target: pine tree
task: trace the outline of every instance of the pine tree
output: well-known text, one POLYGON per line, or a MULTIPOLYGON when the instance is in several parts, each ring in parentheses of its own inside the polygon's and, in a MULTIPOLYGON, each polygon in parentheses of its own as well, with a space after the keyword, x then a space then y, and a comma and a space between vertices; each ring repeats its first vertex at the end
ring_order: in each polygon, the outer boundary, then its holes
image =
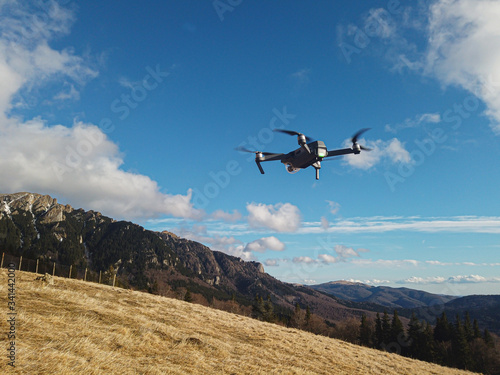
POLYGON ((474 338, 473 326, 472 325, 469 312, 467 311, 465 314, 464 327, 464 331, 466 338, 467 342, 471 342, 474 338))
POLYGON ((312 315, 310 310, 309 305, 307 305, 306 310, 305 318, 306 326, 308 326, 310 322, 311 318, 311 314, 312 315))
POLYGON ((403 325, 399 317, 397 310, 394 310, 394 313, 393 318, 391 324, 391 341, 396 342, 402 342, 404 339, 404 330, 403 325))
POLYGON ((407 336, 408 334, 408 339, 410 346, 407 355, 413 358, 421 359, 422 354, 422 350, 421 345, 422 345, 421 338, 421 333, 422 327, 420 321, 416 317, 415 313, 413 312, 409 322, 407 336))
POLYGON ((390 343, 391 329, 391 325, 389 317, 387 311, 384 311, 384 314, 382 318, 382 340, 380 346, 384 349, 390 343))
POLYGON ((380 348, 382 343, 383 343, 383 337, 382 322, 380 316, 380 315, 377 311, 375 323, 374 343, 374 348, 380 348))
POLYGON ((263 320, 265 313, 264 303, 263 299, 260 295, 256 294, 253 305, 252 306, 252 317, 256 319, 263 320))
POLYGON ((459 315, 457 314, 454 328, 453 332, 452 345, 453 357, 457 368, 466 369, 471 369, 472 361, 464 327, 461 322, 459 315))
POLYGON ((422 333, 423 336, 422 343, 423 350, 421 359, 425 361, 431 362, 435 362, 436 356, 436 352, 435 343, 433 335, 433 329, 431 325, 426 321, 426 326, 422 333))
POLYGON ((359 339, 361 345, 369 347, 371 346, 372 330, 367 320, 366 314, 363 313, 361 318, 360 331, 360 335, 359 339))
POLYGON ((274 307, 272 303, 270 295, 268 295, 263 305, 264 310, 263 315, 263 320, 267 322, 274 322, 276 317, 274 314, 274 307))
POLYGON ((293 314, 291 318, 290 319, 290 326, 294 328, 302 328, 303 326, 304 321, 302 312, 299 303, 297 302, 295 306, 295 309, 293 314))
POLYGON ((186 292, 184 296, 184 301, 188 302, 192 302, 193 300, 189 287, 188 289, 187 287, 186 292))
POLYGON ((494 348, 495 346, 493 338, 490 333, 486 328, 484 331, 484 341, 488 347, 494 348))
POLYGON ((482 337, 481 334, 478 323, 479 322, 475 319, 474 318, 473 325, 473 330, 474 338, 480 338, 482 337))
POLYGON ((450 323, 448 321, 446 314, 446 312, 443 312, 441 316, 437 318, 436 325, 434 329, 434 339, 437 341, 441 342, 445 342, 451 340, 452 336, 452 327, 450 323))
POLYGON ((394 312, 391 324, 390 330, 389 343, 391 343, 391 349, 395 350, 399 355, 401 352, 401 346, 405 343, 405 339, 404 328, 402 323, 399 317, 397 310, 394 310, 394 312))

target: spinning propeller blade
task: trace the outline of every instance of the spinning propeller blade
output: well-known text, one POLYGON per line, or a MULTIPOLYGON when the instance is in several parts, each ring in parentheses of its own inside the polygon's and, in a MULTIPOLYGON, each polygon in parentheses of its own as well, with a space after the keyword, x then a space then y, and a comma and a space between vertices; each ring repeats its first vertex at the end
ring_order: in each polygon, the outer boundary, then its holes
POLYGON ((361 145, 358 145, 357 142, 358 138, 364 133, 369 130, 371 129, 369 128, 364 128, 355 133, 351 139, 352 143, 353 143, 353 147, 359 147, 360 150, 369 151, 373 150, 371 149, 361 145))
POLYGON ((235 150, 243 152, 253 153, 256 154, 262 154, 263 156, 276 155, 276 153, 266 152, 255 151, 247 149, 241 146, 236 148, 235 149, 235 150))
POLYGON ((314 140, 313 139, 301 133, 295 131, 282 129, 274 129, 275 132, 279 132, 287 134, 292 136, 295 135, 301 137, 299 136, 304 136, 306 142, 310 142, 314 140))

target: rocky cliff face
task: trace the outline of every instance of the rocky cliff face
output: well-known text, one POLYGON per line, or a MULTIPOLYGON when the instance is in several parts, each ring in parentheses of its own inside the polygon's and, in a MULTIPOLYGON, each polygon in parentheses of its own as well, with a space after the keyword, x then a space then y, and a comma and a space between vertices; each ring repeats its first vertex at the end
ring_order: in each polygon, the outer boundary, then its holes
POLYGON ((245 294, 257 292, 270 294, 263 286, 261 279, 277 281, 265 273, 262 264, 255 262, 245 262, 238 258, 214 251, 199 243, 181 238, 170 232, 159 233, 146 230, 140 226, 126 221, 117 222, 94 211, 87 211, 60 204, 53 197, 32 193, 0 194, 0 245, 10 253, 36 259, 48 259, 65 264, 91 268, 96 271, 107 270, 110 266, 127 275, 132 285, 141 288, 146 288, 155 282, 148 279, 149 270, 166 271, 171 275, 170 279, 184 280, 187 285, 194 281, 203 287, 220 289, 229 295, 233 292, 245 294))
POLYGON ((180 238, 169 232, 153 232, 130 222, 113 220, 95 211, 87 211, 60 204, 50 196, 31 193, 0 194, 0 247, 9 253, 33 259, 49 259, 63 264, 89 268, 95 271, 106 271, 112 267, 132 287, 154 291, 165 286, 172 289, 189 287, 192 291, 203 295, 208 299, 214 298, 225 299, 236 298, 241 304, 251 304, 257 294, 265 297, 269 295, 274 303, 285 308, 292 309, 297 302, 323 312, 324 317, 332 319, 361 314, 341 305, 336 300, 309 289, 297 287, 281 282, 264 272, 263 266, 256 262, 247 262, 235 257, 212 250, 200 243, 180 238))

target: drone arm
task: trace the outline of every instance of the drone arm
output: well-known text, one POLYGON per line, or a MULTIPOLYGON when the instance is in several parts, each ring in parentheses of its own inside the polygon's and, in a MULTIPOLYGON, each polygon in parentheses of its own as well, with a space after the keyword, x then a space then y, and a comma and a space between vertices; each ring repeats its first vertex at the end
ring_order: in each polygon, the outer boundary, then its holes
POLYGON ((261 174, 265 174, 265 173, 261 165, 261 162, 277 160, 283 160, 284 154, 261 153, 257 153, 256 156, 255 161, 258 167, 261 174))
POLYGON ((354 153, 356 151, 351 148, 343 148, 345 149, 330 150, 327 152, 327 156, 325 157, 329 157, 343 155, 354 153))
POLYGON ((261 174, 264 174, 265 173, 260 163, 260 161, 256 160, 256 163, 259 169, 261 174))
POLYGON ((279 160, 281 161, 286 155, 282 153, 278 153, 280 154, 268 154, 264 155, 261 157, 257 156, 256 159, 256 161, 262 162, 267 161, 272 161, 279 160))

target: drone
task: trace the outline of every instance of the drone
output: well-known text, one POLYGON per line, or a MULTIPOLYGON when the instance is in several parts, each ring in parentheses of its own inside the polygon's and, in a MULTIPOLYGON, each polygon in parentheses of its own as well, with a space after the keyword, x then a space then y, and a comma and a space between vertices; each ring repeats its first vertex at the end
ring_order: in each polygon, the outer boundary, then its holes
POLYGON ((371 128, 364 128, 355 133, 351 139, 353 147, 333 150, 328 150, 323 141, 316 141, 309 137, 296 131, 280 129, 274 129, 274 131, 284 133, 293 136, 297 136, 298 143, 300 147, 297 149, 288 153, 272 153, 268 152, 254 151, 241 147, 235 149, 243 152, 255 153, 255 161, 261 174, 265 173, 261 165, 262 162, 269 161, 274 161, 278 160, 285 165, 287 172, 293 174, 310 166, 314 167, 316 171, 316 180, 319 180, 319 171, 321 167, 321 162, 325 158, 350 154, 359 154, 363 151, 371 151, 371 149, 358 144, 357 141, 360 136, 371 128))

